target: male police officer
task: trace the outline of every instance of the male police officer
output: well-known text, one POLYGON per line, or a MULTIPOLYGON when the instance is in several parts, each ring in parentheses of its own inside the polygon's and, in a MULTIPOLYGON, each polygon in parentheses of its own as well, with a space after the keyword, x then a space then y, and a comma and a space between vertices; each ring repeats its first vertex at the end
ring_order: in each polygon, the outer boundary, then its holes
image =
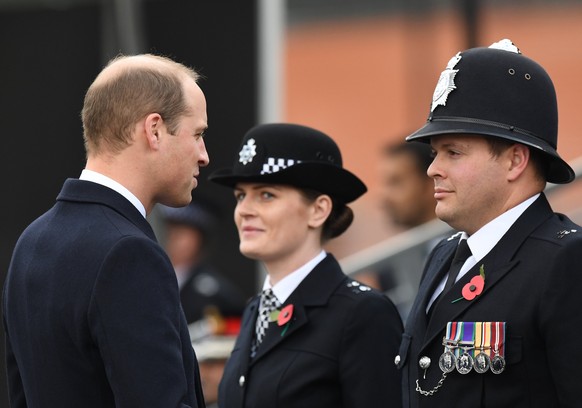
POLYGON ((460 232, 438 244, 427 261, 416 300, 410 314, 396 362, 403 375, 404 407, 580 407, 579 384, 582 355, 578 350, 582 327, 581 300, 576 288, 581 287, 580 258, 582 251, 582 234, 579 227, 564 216, 553 212, 542 192, 546 182, 567 183, 574 179, 574 171, 557 153, 557 104, 553 85, 547 73, 535 62, 523 56, 513 43, 505 39, 487 48, 477 48, 458 53, 449 62, 438 80, 427 124, 406 139, 431 142, 435 157, 427 173, 435 180, 436 215, 460 232))

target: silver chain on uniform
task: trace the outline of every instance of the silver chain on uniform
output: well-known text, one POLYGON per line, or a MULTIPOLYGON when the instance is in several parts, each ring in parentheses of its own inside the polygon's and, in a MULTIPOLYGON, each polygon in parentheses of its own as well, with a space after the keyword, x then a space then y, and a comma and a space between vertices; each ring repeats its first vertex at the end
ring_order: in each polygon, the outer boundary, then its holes
POLYGON ((428 391, 422 390, 419 384, 419 380, 417 378, 416 383, 416 391, 425 396, 430 396, 434 395, 443 384, 448 374, 443 372, 441 379, 439 380, 437 384, 432 390, 428 391))
POLYGON ((271 288, 270 288, 263 291, 261 295, 258 317, 257 318, 255 328, 255 336, 251 348, 251 357, 255 357, 259 346, 264 338, 267 329, 269 324, 269 319, 270 315, 273 311, 281 306, 279 301, 274 294, 271 288))

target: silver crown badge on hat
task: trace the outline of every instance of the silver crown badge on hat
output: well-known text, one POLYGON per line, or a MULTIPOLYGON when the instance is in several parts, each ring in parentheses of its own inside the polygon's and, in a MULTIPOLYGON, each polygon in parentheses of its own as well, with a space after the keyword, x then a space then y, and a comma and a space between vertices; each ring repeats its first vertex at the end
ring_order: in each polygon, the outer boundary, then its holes
MULTIPOLYGON (((293 165, 296 163, 302 162, 298 160, 281 158, 267 157, 265 163, 263 163, 262 170, 259 174, 268 174, 277 172, 293 165)), ((256 142, 253 138, 249 138, 246 143, 241 149, 239 153, 239 162, 245 165, 253 161, 253 159, 257 154, 257 147, 256 142)))
POLYGON ((247 142, 242 148, 240 152, 239 153, 239 162, 243 163, 244 166, 248 163, 252 162, 252 161, 256 154, 256 147, 255 140, 251 138, 247 142))
POLYGON ((439 105, 446 105, 447 98, 450 92, 457 88, 454 81, 456 75, 459 70, 453 69, 456 65, 462 58, 459 51, 454 57, 452 57, 449 61, 445 70, 441 74, 434 91, 431 109, 431 113, 439 105))

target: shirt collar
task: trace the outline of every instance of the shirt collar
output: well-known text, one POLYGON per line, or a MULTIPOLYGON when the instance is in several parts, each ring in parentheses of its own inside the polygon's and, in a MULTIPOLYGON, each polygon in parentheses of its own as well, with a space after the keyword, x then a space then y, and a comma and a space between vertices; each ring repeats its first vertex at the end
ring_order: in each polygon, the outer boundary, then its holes
POLYGON ((140 202, 138 198, 122 185, 116 181, 100 173, 87 169, 83 169, 81 174, 79 178, 81 180, 93 182, 102 185, 111 189, 117 192, 127 199, 130 203, 134 205, 144 218, 146 218, 146 211, 144 205, 140 202))
POLYGON ((265 280, 263 287, 263 290, 270 288, 272 288, 273 292, 281 304, 285 302, 293 292, 311 271, 327 256, 326 252, 323 249, 318 255, 296 270, 282 279, 272 287, 268 274, 265 280))
MULTIPOLYGON (((466 239, 472 255, 467 259, 461 268, 455 282, 459 280, 472 268, 491 251, 515 222, 525 211, 541 194, 536 194, 509 210, 499 216, 481 228, 469 238, 466 232, 462 232, 459 240, 466 239)), ((435 300, 443 290, 448 276, 444 276, 428 303, 426 309, 427 313, 435 300)))
POLYGON ((541 194, 538 193, 497 217, 481 228, 469 238, 467 242, 473 256, 475 264, 485 257, 501 239, 516 221, 525 211, 541 194))

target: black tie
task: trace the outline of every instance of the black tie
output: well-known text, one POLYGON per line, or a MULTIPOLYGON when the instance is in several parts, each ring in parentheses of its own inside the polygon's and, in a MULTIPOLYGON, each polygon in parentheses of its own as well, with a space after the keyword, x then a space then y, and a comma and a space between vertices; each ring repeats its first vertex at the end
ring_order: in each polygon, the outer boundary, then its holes
POLYGON ((472 254, 466 239, 462 239, 458 245, 448 273, 448 277, 444 288, 442 293, 445 293, 453 286, 462 266, 465 262, 472 254))

